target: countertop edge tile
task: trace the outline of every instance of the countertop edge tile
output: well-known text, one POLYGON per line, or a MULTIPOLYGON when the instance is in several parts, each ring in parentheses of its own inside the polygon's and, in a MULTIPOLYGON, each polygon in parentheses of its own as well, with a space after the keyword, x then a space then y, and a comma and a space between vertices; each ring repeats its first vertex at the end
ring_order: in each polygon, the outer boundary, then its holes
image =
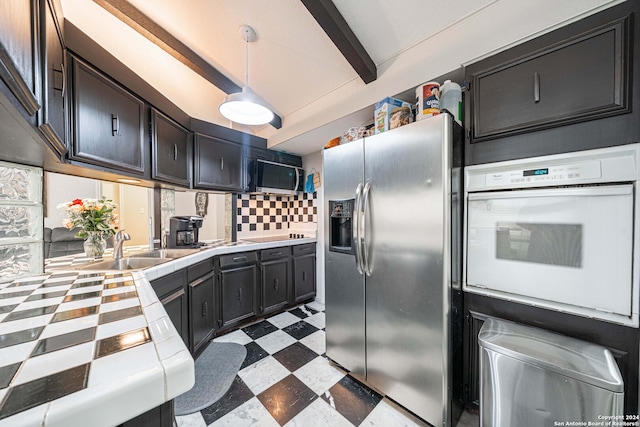
MULTIPOLYGON (((163 317, 167 317, 168 316, 161 302, 159 301, 155 303, 143 308, 143 313, 146 319, 148 324, 157 320, 163 317)), ((177 336, 177 331, 176 334, 177 336)))
POLYGON ((153 304, 159 301, 157 295, 146 278, 144 278, 136 281, 136 287, 139 299, 144 312, 144 308, 153 304))
POLYGON ((161 360, 164 370, 166 378, 165 387, 165 400, 168 401, 189 390, 195 385, 195 363, 189 352, 186 349, 166 359, 161 360))
POLYGON ((101 384, 98 390, 86 389, 66 396, 51 402, 44 425, 48 427, 85 427, 89 425, 94 427, 119 425, 137 416, 162 404, 166 401, 163 392, 165 388, 165 377, 163 369, 157 369, 150 374, 117 384, 113 383, 101 384))
POLYGON ((45 403, 7 418, 0 420, 0 427, 32 426, 37 426, 46 425, 45 422, 51 403, 45 403))
POLYGON ((185 348, 184 344, 182 340, 179 336, 173 336, 161 342, 157 342, 155 347, 160 361, 167 360, 184 350, 185 348))
POLYGON ((154 342, 156 343, 156 346, 161 343, 177 336, 179 336, 172 322, 168 316, 164 316, 151 322, 148 322, 149 330, 154 342))

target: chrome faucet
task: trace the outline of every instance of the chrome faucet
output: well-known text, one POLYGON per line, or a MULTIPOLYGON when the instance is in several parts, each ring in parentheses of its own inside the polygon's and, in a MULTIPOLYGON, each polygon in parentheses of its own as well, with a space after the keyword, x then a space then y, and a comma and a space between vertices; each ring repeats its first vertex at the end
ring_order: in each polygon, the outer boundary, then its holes
POLYGON ((113 259, 119 259, 123 258, 123 247, 124 241, 127 241, 131 239, 130 234, 123 232, 126 230, 121 230, 116 233, 114 240, 114 244, 113 259))

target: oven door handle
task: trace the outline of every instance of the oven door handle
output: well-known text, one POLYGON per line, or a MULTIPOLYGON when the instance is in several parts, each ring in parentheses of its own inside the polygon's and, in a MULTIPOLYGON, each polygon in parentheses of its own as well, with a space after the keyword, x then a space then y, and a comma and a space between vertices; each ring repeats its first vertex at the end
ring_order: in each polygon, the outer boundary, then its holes
POLYGON ((525 198, 540 197, 558 197, 577 196, 590 197, 620 195, 628 195, 633 194, 632 184, 625 183, 616 185, 604 186, 595 186, 575 188, 560 188, 538 189, 522 189, 510 191, 481 192, 468 194, 468 200, 506 199, 527 197, 525 198))

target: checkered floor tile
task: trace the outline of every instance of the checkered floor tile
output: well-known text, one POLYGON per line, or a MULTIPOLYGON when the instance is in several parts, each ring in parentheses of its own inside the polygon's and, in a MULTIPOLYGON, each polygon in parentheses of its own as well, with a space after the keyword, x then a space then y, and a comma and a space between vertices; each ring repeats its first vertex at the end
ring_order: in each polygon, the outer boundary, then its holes
POLYGON ((318 426, 344 427, 361 426, 427 426, 423 422, 369 388, 355 380, 325 358, 324 305, 313 302, 276 315, 215 339, 219 342, 234 342, 244 345, 247 349, 246 359, 228 392, 217 402, 200 412, 175 418, 179 427, 258 426, 297 426, 301 427, 318 426))

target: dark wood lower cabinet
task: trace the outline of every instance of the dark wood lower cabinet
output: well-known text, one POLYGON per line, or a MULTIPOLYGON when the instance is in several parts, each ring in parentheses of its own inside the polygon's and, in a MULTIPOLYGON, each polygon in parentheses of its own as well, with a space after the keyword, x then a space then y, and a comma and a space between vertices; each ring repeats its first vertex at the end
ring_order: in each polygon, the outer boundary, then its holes
POLYGON ((186 270, 183 269, 150 282, 152 286, 159 298, 172 322, 188 348, 190 344, 188 318, 188 297, 185 290, 185 286, 187 282, 186 270))
POLYGON ((293 293, 291 303, 297 303, 314 297, 316 292, 316 266, 315 243, 294 246, 293 251, 294 255, 292 259, 293 293))
POLYGON ((315 243, 262 250, 259 254, 255 251, 216 256, 152 281, 151 284, 168 315, 194 357, 198 355, 215 335, 243 325, 262 315, 273 313, 292 305, 314 298, 316 291, 316 268, 315 243))
POLYGON ((213 336, 215 323, 214 298, 215 280, 216 276, 212 269, 208 274, 189 283, 189 302, 190 338, 190 347, 193 354, 197 354, 213 336))
POLYGON ((173 427, 174 423, 174 411, 173 400, 171 400, 126 422, 120 425, 119 427, 173 427))
POLYGON ((256 305, 257 273, 257 267, 255 263, 253 264, 220 271, 220 293, 221 297, 220 314, 221 328, 233 326, 257 314, 256 305))
POLYGON ((290 275, 290 258, 288 258, 265 262, 261 262, 261 277, 262 281, 261 294, 261 304, 260 311, 264 314, 270 313, 284 307, 288 302, 290 275))

